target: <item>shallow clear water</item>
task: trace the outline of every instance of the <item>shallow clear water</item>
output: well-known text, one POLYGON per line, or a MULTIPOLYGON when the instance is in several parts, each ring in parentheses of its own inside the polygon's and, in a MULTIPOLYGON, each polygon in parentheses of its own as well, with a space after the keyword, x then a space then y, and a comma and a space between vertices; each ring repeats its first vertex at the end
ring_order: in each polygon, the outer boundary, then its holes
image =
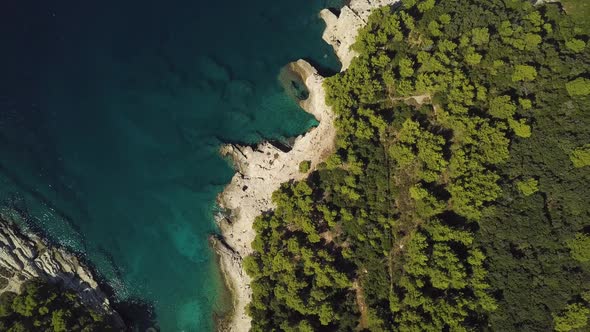
POLYGON ((308 1, 288 2, 265 0, 243 1, 113 1, 8 1, 1 8, 0 36, 4 42, 0 58, 0 199, 29 212, 32 224, 53 239, 85 255, 113 289, 118 300, 144 303, 151 307, 161 331, 207 331, 213 328, 213 312, 222 309, 223 288, 206 237, 216 230, 213 218, 215 196, 230 179, 233 173, 228 163, 217 155, 221 142, 255 142, 265 138, 279 139, 299 134, 315 124, 315 120, 303 112, 282 90, 276 79, 280 68, 290 61, 303 57, 331 71, 339 67, 329 47, 321 41, 322 22, 317 15, 321 7, 338 7, 340 1, 308 1))

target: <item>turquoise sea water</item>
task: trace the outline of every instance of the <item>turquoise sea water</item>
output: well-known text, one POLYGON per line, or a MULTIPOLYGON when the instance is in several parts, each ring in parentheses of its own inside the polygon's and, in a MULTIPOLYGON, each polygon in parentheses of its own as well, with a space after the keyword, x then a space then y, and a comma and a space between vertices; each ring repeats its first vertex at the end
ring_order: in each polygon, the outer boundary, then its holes
MULTIPOLYGON (((221 142, 253 143, 265 138, 279 139, 302 133, 316 122, 285 95, 277 81, 280 67, 302 56, 328 70, 337 70, 339 66, 320 36, 324 26, 317 14, 322 7, 340 7, 340 1, 204 1, 200 0, 136 1, 24 1, 8 0, 0 6, 0 36, 2 40, 0 61, 0 200, 29 213, 31 225, 46 233, 51 239, 81 253, 94 265, 120 301, 139 303, 149 308, 162 331, 207 331, 213 329, 213 312, 223 309, 222 299, 223 289, 206 237, 216 230, 213 218, 215 196, 234 174, 228 163, 217 155, 221 142)), ((125 307, 125 315, 137 318, 144 312, 125 307)))

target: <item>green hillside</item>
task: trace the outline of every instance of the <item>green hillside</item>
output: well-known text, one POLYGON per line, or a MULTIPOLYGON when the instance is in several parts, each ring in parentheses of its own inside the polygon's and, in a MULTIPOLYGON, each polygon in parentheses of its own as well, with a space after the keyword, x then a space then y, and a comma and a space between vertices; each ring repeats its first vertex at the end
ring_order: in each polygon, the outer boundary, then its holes
POLYGON ((253 331, 346 331, 357 330, 380 331, 578 331, 587 330, 590 307, 590 69, 589 29, 576 18, 589 6, 583 1, 564 1, 565 10, 579 5, 569 17, 558 4, 551 3, 536 7, 528 2, 516 0, 404 1, 401 9, 384 8, 375 12, 354 46, 360 54, 347 71, 326 80, 329 103, 338 116, 337 152, 305 181, 286 184, 273 196, 278 209, 258 218, 255 224, 257 237, 253 244, 256 253, 244 262, 253 279, 254 298, 249 310, 253 320, 253 331))

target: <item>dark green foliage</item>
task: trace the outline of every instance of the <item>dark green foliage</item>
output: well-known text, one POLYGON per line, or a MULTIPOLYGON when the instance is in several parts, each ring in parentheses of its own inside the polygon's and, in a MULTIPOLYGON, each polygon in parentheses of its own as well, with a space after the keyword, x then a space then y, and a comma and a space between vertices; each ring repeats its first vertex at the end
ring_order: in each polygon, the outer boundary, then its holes
POLYGON ((570 154, 570 159, 574 167, 578 168, 583 167, 590 166, 590 144, 585 144, 584 146, 575 148, 570 154))
POLYGON ((590 80, 583 78, 578 78, 566 83, 566 88, 570 96, 574 97, 575 96, 585 96, 590 95, 590 80))
POLYGON ((32 280, 24 283, 21 287, 20 294, 5 292, 0 295, 0 331, 52 331, 56 332, 77 331, 117 331, 110 326, 109 317, 104 317, 82 305, 76 294, 39 280, 32 280))
POLYGON ((312 203, 313 190, 304 181, 293 184, 287 184, 273 197, 278 207, 273 213, 258 218, 254 226, 259 234, 252 245, 258 255, 248 257, 244 262, 245 269, 253 278, 254 297, 249 310, 254 319, 252 331, 268 331, 273 329, 289 331, 312 331, 320 327, 328 329, 346 329, 347 320, 340 319, 354 314, 346 312, 351 309, 347 290, 351 285, 348 275, 339 261, 341 257, 337 248, 332 245, 319 245, 327 236, 321 237, 322 231, 327 230, 328 224, 317 220, 318 215, 322 215, 322 208, 312 203))
POLYGON ((299 172, 303 173, 307 173, 310 169, 311 165, 311 162, 307 160, 303 161, 299 164, 299 172))
POLYGON ((559 332, 564 332, 568 331, 577 330, 588 327, 588 322, 590 315, 590 308, 584 303, 577 303, 569 305, 558 315, 553 316, 555 323, 555 330, 559 332))
POLYGON ((590 3, 586 0, 561 0, 560 2, 566 12, 576 23, 579 26, 586 30, 590 28, 590 22, 587 17, 590 17, 590 3))
POLYGON ((570 250, 571 256, 576 260, 582 263, 586 263, 590 262, 590 235, 581 232, 576 234, 575 238, 566 241, 567 246, 570 250))
POLYGON ((518 189, 523 195, 528 196, 532 195, 533 194, 538 191, 538 181, 535 179, 531 178, 526 180, 520 181, 517 182, 516 185, 518 189))
POLYGON ((436 1, 404 1, 401 9, 381 8, 372 15, 354 47, 359 54, 346 72, 326 79, 327 101, 337 115, 337 152, 304 182, 286 184, 274 197, 278 209, 257 219, 253 255, 244 262, 253 279, 254 298, 250 309, 255 331, 289 330, 454 331, 482 330, 505 331, 545 331, 584 327, 590 283, 588 257, 590 161, 587 146, 590 141, 590 93, 586 93, 590 61, 587 32, 564 14, 556 3, 536 7, 526 0, 441 0, 436 1))

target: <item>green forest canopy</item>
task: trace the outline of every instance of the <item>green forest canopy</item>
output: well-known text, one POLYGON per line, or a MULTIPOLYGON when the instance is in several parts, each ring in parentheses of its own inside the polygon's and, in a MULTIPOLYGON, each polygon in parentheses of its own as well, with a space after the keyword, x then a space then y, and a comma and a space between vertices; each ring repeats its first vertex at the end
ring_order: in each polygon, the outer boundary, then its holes
POLYGON ((21 285, 20 294, 6 291, 0 294, 0 331, 17 332, 49 331, 56 332, 83 331, 91 332, 96 331, 118 331, 111 326, 111 319, 88 308, 82 304, 77 294, 66 290, 57 285, 53 285, 41 280, 30 280, 21 285))
POLYGON ((565 331, 587 329, 590 312, 590 269, 588 256, 590 232, 590 83, 590 51, 587 21, 588 5, 580 0, 563 1, 566 13, 558 2, 536 6, 522 0, 404 0, 400 9, 383 8, 373 13, 354 46, 359 54, 347 71, 326 79, 327 101, 337 115, 337 152, 305 181, 284 184, 272 197, 278 208, 256 219, 255 253, 243 262, 252 279, 253 299, 249 309, 253 331, 349 331, 353 330, 436 331, 490 330, 495 331, 565 331))

